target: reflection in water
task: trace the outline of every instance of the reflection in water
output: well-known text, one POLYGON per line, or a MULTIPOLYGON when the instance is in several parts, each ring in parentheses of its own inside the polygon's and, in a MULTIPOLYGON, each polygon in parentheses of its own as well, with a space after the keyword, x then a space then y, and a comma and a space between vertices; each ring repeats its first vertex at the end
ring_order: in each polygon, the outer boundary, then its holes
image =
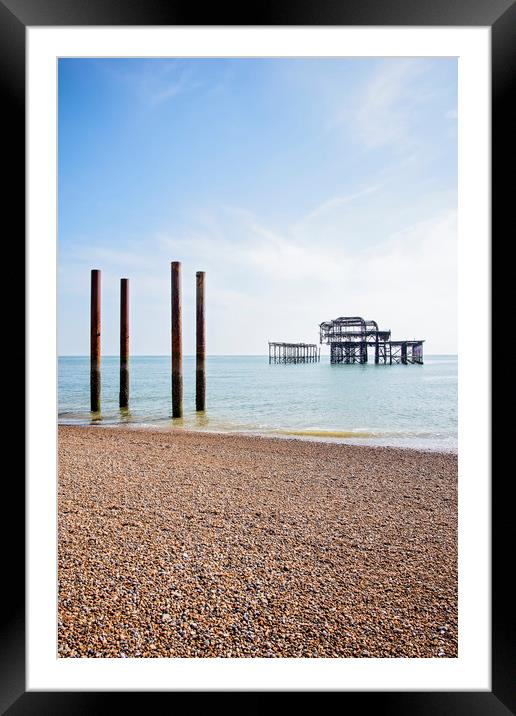
POLYGON ((171 417, 170 419, 170 423, 171 427, 176 428, 184 428, 185 426, 185 421, 184 417, 179 417, 175 418, 171 417))
POLYGON ((128 422, 132 422, 135 420, 134 419, 131 412, 129 408, 125 407, 123 407, 119 409, 120 417, 121 422, 125 423, 128 422))
POLYGON ((205 429, 211 424, 205 410, 195 413, 194 426, 197 428, 205 429))
POLYGON ((207 387, 210 413, 195 411, 195 357, 184 357, 184 417, 171 418, 170 357, 133 357, 131 364, 132 375, 130 408, 119 408, 119 358, 105 356, 102 365, 102 412, 90 413, 89 357, 64 357, 59 359, 59 423, 71 425, 142 427, 166 430, 174 429, 276 435, 299 439, 310 439, 457 450, 457 358, 452 356, 428 356, 423 366, 364 366, 334 366, 322 355, 320 363, 272 367, 264 356, 209 356, 207 360, 207 387))

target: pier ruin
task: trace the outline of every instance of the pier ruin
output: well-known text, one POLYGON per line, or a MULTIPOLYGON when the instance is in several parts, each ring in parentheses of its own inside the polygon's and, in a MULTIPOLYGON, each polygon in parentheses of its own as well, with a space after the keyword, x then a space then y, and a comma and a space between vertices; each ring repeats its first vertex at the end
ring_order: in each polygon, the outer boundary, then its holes
POLYGON ((274 363, 280 363, 284 364, 295 363, 304 363, 319 362, 320 358, 320 349, 317 344, 297 343, 273 342, 269 342, 269 364, 274 363))
POLYGON ((361 317, 340 317, 334 320, 322 322, 320 326, 320 343, 330 345, 330 363, 335 364, 341 363, 348 364, 356 363, 363 364, 368 363, 370 350, 373 354, 375 364, 423 364, 423 340, 407 340, 397 341, 391 340, 391 330, 380 330, 377 323, 373 320, 366 320, 361 317))

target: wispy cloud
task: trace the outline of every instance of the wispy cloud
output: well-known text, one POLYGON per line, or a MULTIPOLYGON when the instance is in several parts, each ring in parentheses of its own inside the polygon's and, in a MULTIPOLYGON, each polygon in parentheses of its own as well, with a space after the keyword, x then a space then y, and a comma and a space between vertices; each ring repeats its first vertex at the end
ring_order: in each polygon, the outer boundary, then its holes
POLYGON ((149 100, 152 105, 157 105, 168 100, 184 91, 186 84, 185 78, 181 77, 175 82, 173 82, 150 94, 149 100))
POLYGON ((361 198, 375 192, 380 188, 379 185, 373 185, 354 193, 346 195, 333 197, 323 202, 309 212, 302 220, 304 222, 309 222, 337 209, 350 204, 357 199, 361 198))
POLYGON ((372 148, 406 139, 408 133, 410 129, 411 112, 407 110, 417 102, 418 92, 415 81, 423 71, 422 63, 417 60, 401 60, 384 62, 379 66, 363 92, 359 108, 356 113, 356 123, 360 138, 368 147, 372 148))
MULTIPOLYGON (((187 232, 176 229, 147 236, 121 250, 101 248, 68 252, 59 286, 69 295, 76 289, 86 293, 90 267, 94 264, 102 269, 107 301, 111 301, 112 326, 106 334, 115 335, 119 277, 125 273, 132 279, 136 315, 134 338, 147 346, 144 351, 161 352, 168 350, 169 294, 170 288, 169 261, 177 258, 183 262, 184 315, 193 315, 195 297, 193 276, 199 268, 207 271, 209 350, 213 353, 240 352, 238 334, 246 335, 245 352, 261 353, 268 340, 314 340, 319 321, 341 315, 364 315, 379 321, 400 337, 430 338, 430 350, 449 350, 455 345, 456 269, 456 211, 441 210, 386 234, 380 246, 356 245, 346 240, 346 225, 337 221, 330 235, 326 233, 324 213, 311 213, 305 227, 317 241, 301 241, 303 218, 283 230, 264 221, 248 209, 221 208, 212 226, 187 232), (163 344, 147 345, 152 335, 150 325, 155 325, 155 335, 163 344), (441 320, 445 312, 448 317, 444 329, 441 320), (439 336, 440 343, 432 343, 433 336, 439 336)), ((185 317, 185 351, 193 350, 193 328, 185 317)))
POLYGON ((113 61, 106 63, 99 63, 99 67, 111 77, 118 85, 126 88, 133 96, 138 97, 143 104, 149 107, 157 107, 178 96, 201 88, 203 84, 196 75, 194 67, 179 60, 169 60, 165 61, 158 59, 143 62, 133 61, 113 61))
POLYGON ((425 62, 418 59, 389 59, 380 61, 375 67, 368 80, 355 94, 348 97, 345 106, 338 111, 332 123, 334 128, 344 125, 348 126, 350 132, 368 149, 372 149, 395 143, 407 144, 410 138, 415 107, 431 98, 419 82, 425 71, 425 62))

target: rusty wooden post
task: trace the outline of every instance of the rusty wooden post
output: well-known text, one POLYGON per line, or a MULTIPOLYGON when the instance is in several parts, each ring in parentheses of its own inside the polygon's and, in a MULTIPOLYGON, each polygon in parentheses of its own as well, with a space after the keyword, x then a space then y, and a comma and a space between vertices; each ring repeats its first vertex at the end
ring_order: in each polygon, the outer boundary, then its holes
POLYGON ((120 408, 128 408, 129 402, 129 279, 123 277, 120 281, 120 379, 119 402, 120 408))
POLYGON ((205 330, 205 272, 199 271, 196 274, 196 411, 205 411, 206 375, 206 353, 205 330))
POLYGON ((100 373, 101 353, 101 271, 95 269, 91 271, 91 293, 90 316, 90 408, 92 412, 100 412, 101 377, 100 373))
POLYGON ((182 328, 181 291, 181 263, 177 261, 171 263, 171 311, 172 315, 171 322, 172 364, 172 417, 182 417, 183 411, 183 387, 182 364, 182 328))

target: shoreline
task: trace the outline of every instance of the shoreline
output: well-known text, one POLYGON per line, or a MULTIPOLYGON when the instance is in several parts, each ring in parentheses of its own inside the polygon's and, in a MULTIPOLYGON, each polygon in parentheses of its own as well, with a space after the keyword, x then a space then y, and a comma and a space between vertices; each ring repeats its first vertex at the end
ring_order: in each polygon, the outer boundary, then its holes
POLYGON ((400 449, 188 431, 167 431, 59 426, 58 539, 58 655, 63 658, 222 657, 310 658, 375 657, 452 658, 457 656, 457 457, 449 454, 400 449))
POLYGON ((458 455, 458 448, 447 449, 427 447, 415 447, 404 445, 395 445, 366 442, 375 438, 360 437, 352 437, 342 438, 331 435, 326 436, 319 434, 325 431, 317 431, 318 434, 302 434, 302 431, 288 431, 284 429, 272 430, 268 432, 256 431, 201 429, 194 427, 181 427, 168 425, 161 427, 157 424, 133 423, 114 423, 104 424, 100 421, 87 424, 63 423, 57 422, 58 428, 96 429, 120 431, 126 430, 131 431, 137 431, 154 432, 158 434, 176 434, 191 433, 199 435, 208 435, 233 436, 252 439, 259 438, 274 440, 303 442, 332 445, 338 445, 361 448, 386 449, 419 452, 426 454, 458 455))

